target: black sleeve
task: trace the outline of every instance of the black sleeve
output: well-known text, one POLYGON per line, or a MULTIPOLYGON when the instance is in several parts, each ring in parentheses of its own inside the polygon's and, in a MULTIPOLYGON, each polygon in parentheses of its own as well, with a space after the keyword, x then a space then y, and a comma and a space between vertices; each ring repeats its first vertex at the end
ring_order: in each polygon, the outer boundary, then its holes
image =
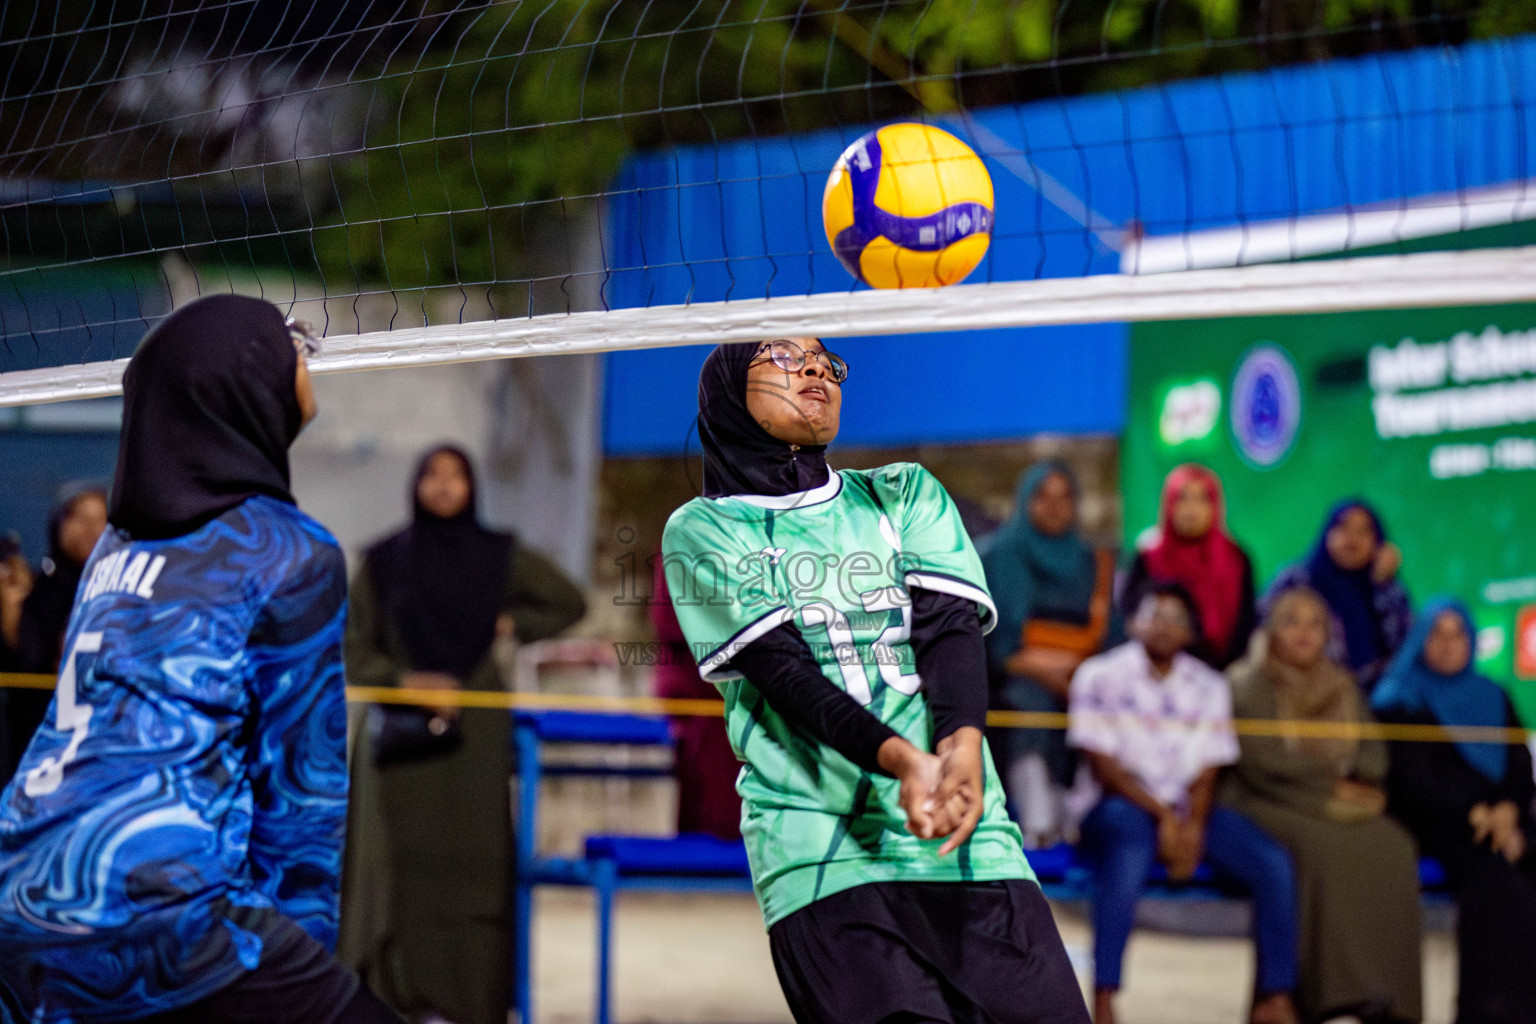
POLYGON ((794 625, 785 623, 758 638, 733 657, 730 664, 746 678, 786 722, 839 753, 865 771, 889 776, 877 765, 878 748, 897 733, 824 676, 811 650, 794 625))
POLYGON ((514 621, 517 640, 525 643, 554 637, 583 617, 586 612, 585 598, 580 588, 570 580, 553 560, 533 549, 519 545, 512 554, 504 609, 510 612, 514 621))
POLYGON ((986 656, 979 616, 975 603, 968 599, 917 588, 913 593, 912 629, 911 640, 915 654, 917 671, 924 681, 924 690, 933 721, 933 740, 935 744, 962 727, 984 728, 988 696, 988 682, 986 656))

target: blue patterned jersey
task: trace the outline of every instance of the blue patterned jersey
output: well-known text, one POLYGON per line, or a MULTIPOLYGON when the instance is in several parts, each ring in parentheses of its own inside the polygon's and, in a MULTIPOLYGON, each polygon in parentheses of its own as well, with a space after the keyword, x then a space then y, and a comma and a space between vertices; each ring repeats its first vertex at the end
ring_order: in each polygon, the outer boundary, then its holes
POLYGON ((135 543, 109 527, 85 568, 66 639, 53 705, 0 800, 0 978, 34 1024, 125 1020, 189 1004, 227 985, 257 964, 264 943, 260 922, 282 913, 331 949, 335 944, 347 790, 342 642, 346 603, 344 561, 337 543, 320 525, 290 504, 256 496, 187 536, 135 543))

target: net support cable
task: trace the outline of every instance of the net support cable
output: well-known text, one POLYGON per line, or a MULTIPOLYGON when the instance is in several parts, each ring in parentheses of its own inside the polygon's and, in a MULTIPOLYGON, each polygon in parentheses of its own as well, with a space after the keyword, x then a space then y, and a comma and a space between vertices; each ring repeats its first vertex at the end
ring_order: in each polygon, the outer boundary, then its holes
MULTIPOLYGON (((1536 302, 1536 245, 1218 268, 1161 274, 1118 274, 953 286, 948 288, 844 292, 535 316, 528 318, 428 326, 326 338, 325 351, 310 364, 315 373, 423 366, 522 357, 739 342, 782 336, 847 337, 1097 323, 1199 319, 1536 302)), ((126 358, 112 361, 0 373, 0 407, 120 395, 126 358)))

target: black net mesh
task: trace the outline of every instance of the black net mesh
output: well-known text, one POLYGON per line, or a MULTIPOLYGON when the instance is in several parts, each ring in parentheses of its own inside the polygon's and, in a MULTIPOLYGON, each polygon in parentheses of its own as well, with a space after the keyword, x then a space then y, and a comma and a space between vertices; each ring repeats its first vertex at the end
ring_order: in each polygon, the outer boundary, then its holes
MULTIPOLYGON (((943 0, 939 2, 652 0, 353 0, 321 5, 275 0, 11 0, 0 15, 0 225, 6 248, 0 276, 0 372, 123 358, 153 318, 192 295, 233 289, 314 307, 331 335, 605 308, 853 289, 821 233, 820 192, 836 154, 862 132, 896 119, 941 123, 983 155, 999 188, 992 250, 971 281, 1019 280, 1120 271, 1147 240, 1398 208, 1448 193, 1462 209, 1523 186, 1536 137, 1528 104, 1536 91, 1529 5, 1448 0, 943 0)), ((1414 232, 1401 226, 1346 238, 1346 245, 1406 245, 1414 232)), ((1309 254, 1303 241, 1266 256, 1240 239, 1228 262, 1309 254)), ((1164 247, 1157 269, 1180 269, 1180 255, 1164 247)), ((1201 265, 1198 247, 1185 246, 1184 266, 1201 265)))

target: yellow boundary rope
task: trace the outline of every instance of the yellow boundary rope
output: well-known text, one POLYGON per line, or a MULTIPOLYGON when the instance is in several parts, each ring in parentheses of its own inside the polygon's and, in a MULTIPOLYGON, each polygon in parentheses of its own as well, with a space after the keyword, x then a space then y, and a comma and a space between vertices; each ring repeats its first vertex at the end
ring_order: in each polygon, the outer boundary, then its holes
MULTIPOLYGON (((349 686, 346 691, 348 702, 504 710, 525 709, 663 715, 686 717, 723 717, 724 705, 716 700, 463 690, 444 690, 349 686)), ((1370 723, 1366 724, 1257 719, 1236 719, 1233 724, 1237 734, 1247 736, 1330 739, 1372 739, 1389 741, 1524 744, 1536 731, 1514 728, 1370 723)), ((990 711, 986 724, 999 728, 1066 729, 1070 717, 1064 712, 990 711)), ((55 678, 49 675, 0 673, 0 688, 53 689, 55 678)))

